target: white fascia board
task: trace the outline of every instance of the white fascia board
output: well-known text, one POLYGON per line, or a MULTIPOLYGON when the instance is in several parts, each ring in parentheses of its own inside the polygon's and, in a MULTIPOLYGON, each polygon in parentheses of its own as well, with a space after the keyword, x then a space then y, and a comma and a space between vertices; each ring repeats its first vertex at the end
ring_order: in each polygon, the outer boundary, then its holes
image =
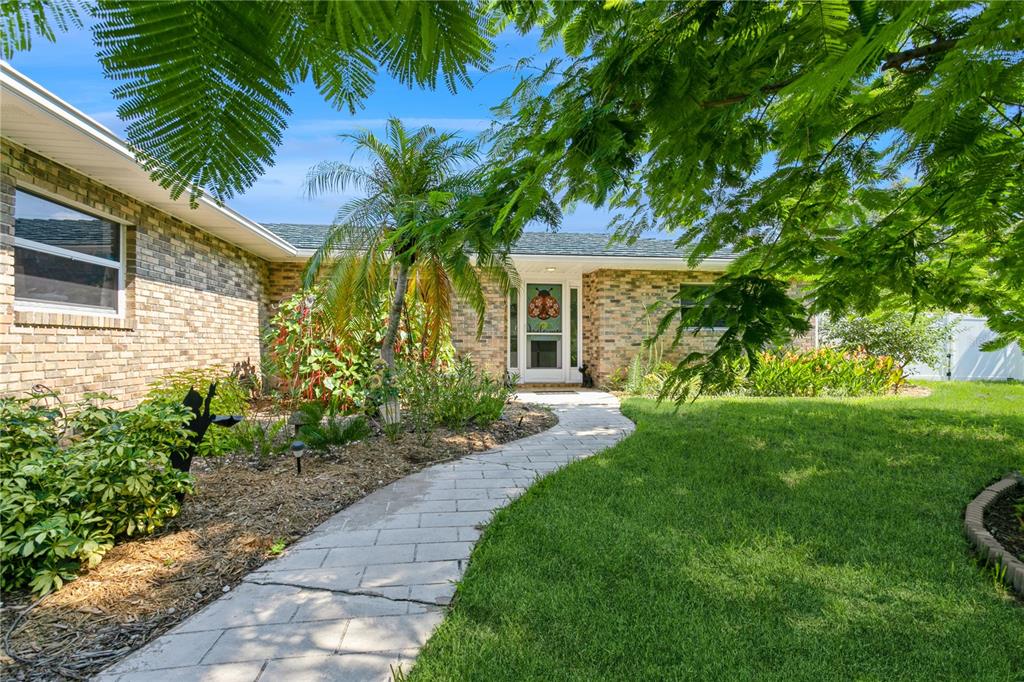
MULTIPOLYGON (((569 269, 590 272, 601 269, 658 270, 677 270, 724 271, 734 262, 736 258, 706 258, 692 268, 684 257, 636 257, 614 256, 522 255, 512 253, 511 258, 517 269, 527 271, 542 270, 548 267, 555 267, 560 270, 569 269)), ((298 249, 296 255, 288 260, 302 262, 307 260, 315 253, 315 249, 298 249)))
POLYGON ((723 271, 735 260, 731 258, 708 258, 701 261, 695 266, 690 266, 686 258, 682 256, 678 257, 597 256, 545 255, 518 255, 513 253, 511 257, 517 268, 529 270, 542 269, 546 267, 579 268, 583 273, 603 269, 646 270, 686 270, 723 271))
MULTIPOLYGON (((136 154, 110 130, 15 69, 5 61, 0 60, 0 82, 5 96, 16 96, 27 103, 39 113, 54 119, 95 143, 136 165, 152 184, 148 171, 138 162, 136 154)), ((268 229, 204 194, 197 202, 207 210, 214 211, 246 231, 269 243, 276 258, 294 256, 297 251, 291 244, 268 229)), ((205 231, 211 231, 194 220, 187 220, 187 214, 176 216, 205 231)), ((176 203, 188 204, 188 197, 183 195, 176 203)), ((98 183, 107 184, 102 177, 93 177, 98 183)), ((132 194, 122 189, 114 187, 126 194, 132 194)), ((61 163, 59 159, 54 159, 57 163, 61 163)))

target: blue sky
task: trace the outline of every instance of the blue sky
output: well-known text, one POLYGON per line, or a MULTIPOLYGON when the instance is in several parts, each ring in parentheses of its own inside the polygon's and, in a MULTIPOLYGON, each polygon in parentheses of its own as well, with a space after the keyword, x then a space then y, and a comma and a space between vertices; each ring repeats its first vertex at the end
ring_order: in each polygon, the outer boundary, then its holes
MULTIPOLYGON (((453 95, 443 88, 433 91, 406 88, 384 75, 378 78, 376 91, 354 116, 330 108, 310 84, 299 86, 290 102, 293 113, 273 167, 246 193, 229 201, 229 205, 258 222, 330 223, 345 195, 309 200, 302 195, 302 183, 309 166, 326 159, 349 160, 351 148, 336 138, 337 133, 362 128, 380 129, 388 116, 397 116, 412 126, 428 124, 442 130, 460 130, 473 135, 489 126, 490 109, 511 92, 519 76, 503 69, 523 57, 535 56, 544 61, 554 55, 540 52, 535 38, 507 32, 497 37, 494 63, 488 73, 473 73, 474 87, 453 95)), ((81 29, 59 35, 55 44, 36 39, 32 51, 15 55, 10 64, 51 91, 122 136, 125 128, 115 114, 117 104, 111 93, 114 83, 104 78, 88 30, 81 29)), ((583 205, 565 214, 562 231, 606 232, 610 214, 583 205)))

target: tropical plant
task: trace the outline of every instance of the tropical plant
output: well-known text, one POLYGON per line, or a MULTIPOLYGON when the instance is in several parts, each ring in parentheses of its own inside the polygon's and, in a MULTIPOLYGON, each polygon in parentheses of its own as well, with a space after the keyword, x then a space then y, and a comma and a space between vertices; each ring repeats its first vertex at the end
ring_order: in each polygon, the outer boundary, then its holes
MULTIPOLYGON (((521 223, 500 220, 490 209, 498 204, 480 190, 486 175, 474 165, 479 155, 479 143, 426 127, 408 131, 399 119, 390 118, 384 140, 368 131, 340 135, 368 158, 368 167, 337 162, 323 162, 310 169, 305 186, 310 195, 341 191, 353 185, 366 195, 343 204, 325 241, 306 265, 305 284, 323 281, 325 304, 339 322, 374 314, 383 303, 388 307, 386 330, 380 345, 380 356, 389 368, 394 366, 394 348, 409 293, 423 303, 424 320, 420 337, 425 356, 433 362, 444 343, 450 320, 453 292, 474 309, 479 318, 478 331, 482 329, 485 300, 481 278, 490 278, 506 291, 514 272, 506 253, 521 231, 521 223)), ((553 204, 546 202, 536 211, 538 216, 548 216, 553 204)))
POLYGON ((99 405, 104 396, 94 395, 62 412, 39 403, 36 399, 0 398, 0 586, 5 591, 26 587, 44 595, 73 579, 82 566, 94 567, 121 536, 151 533, 179 511, 178 496, 191 490, 191 476, 169 466, 170 453, 185 446, 189 433, 184 427, 192 416, 185 406, 164 402, 145 403, 131 410, 119 411, 99 405))
POLYGON ((305 445, 314 450, 326 450, 332 447, 342 446, 352 442, 364 439, 371 434, 370 426, 365 418, 357 415, 341 416, 328 412, 319 419, 308 422, 299 428, 299 436, 305 445))
MULTIPOLYGON (((463 1, 428 3, 405 1, 363 2, 269 2, 170 0, 99 0, 91 10, 96 20, 91 26, 106 76, 121 83, 114 89, 129 140, 158 179, 176 196, 187 190, 196 195, 205 187, 221 200, 248 189, 272 161, 291 112, 287 100, 298 84, 311 80, 328 104, 354 112, 372 92, 379 69, 406 86, 435 87, 439 77, 450 91, 469 84, 469 69, 487 67, 492 49, 479 4, 463 1)), ((29 49, 33 33, 53 41, 56 32, 81 23, 74 5, 67 0, 4 0, 2 54, 9 59, 15 51, 29 49)))
POLYGON ((823 331, 826 339, 848 349, 862 349, 872 354, 892 357, 901 373, 905 375, 906 367, 914 362, 937 368, 944 355, 944 343, 957 324, 941 316, 923 313, 917 314, 901 311, 880 311, 869 315, 857 316, 846 316, 833 321, 826 318, 823 331))
POLYGON ((729 380, 727 369, 743 357, 753 370, 760 351, 806 331, 808 313, 867 313, 882 306, 979 311, 1001 336, 997 344, 1024 338, 1024 43, 1024 4, 1012 2, 713 1, 569 3, 505 1, 497 4, 523 34, 540 28, 542 44, 562 43, 568 56, 530 69, 498 114, 494 157, 527 185, 547 181, 569 202, 582 201, 615 211, 617 235, 626 240, 652 228, 674 231, 692 266, 719 249, 732 247, 742 254, 689 315, 678 314, 690 301, 677 300, 658 332, 727 320, 728 329, 712 352, 687 355, 665 387, 668 394, 683 396, 694 377, 707 385, 729 380))
POLYGON ((461 357, 446 367, 437 367, 422 363, 403 364, 399 374, 400 395, 409 415, 409 419, 412 429, 424 434, 439 425, 454 429, 463 428, 472 422, 480 426, 487 426, 501 417, 505 407, 515 391, 513 387, 478 370, 469 358, 461 357))
POLYGON ((285 395, 296 401, 315 401, 342 411, 360 408, 364 402, 367 380, 371 373, 380 343, 383 325, 381 318, 368 315, 350 318, 346 324, 333 323, 324 310, 317 289, 302 290, 281 302, 267 329, 265 336, 267 369, 285 395))
POLYGON ((847 351, 831 348, 822 348, 812 351, 763 352, 759 355, 757 363, 746 378, 743 385, 744 393, 756 396, 848 396, 880 395, 898 390, 902 382, 902 373, 891 356, 873 356, 863 351, 847 351))
POLYGON ((236 450, 255 459, 258 467, 265 467, 270 465, 274 459, 288 452, 290 446, 290 442, 287 437, 287 421, 283 419, 272 420, 265 422, 253 418, 240 423, 233 429, 236 433, 236 450))
MULTIPOLYGON (((204 396, 210 384, 217 383, 217 388, 211 404, 211 413, 221 415, 244 415, 249 411, 251 391, 235 374, 233 369, 224 365, 211 365, 211 366, 182 370, 163 376, 151 383, 145 399, 146 403, 165 402, 180 405, 190 389, 194 388, 204 396)), ((237 448, 235 429, 209 428, 198 448, 197 455, 206 457, 223 455, 237 448)))

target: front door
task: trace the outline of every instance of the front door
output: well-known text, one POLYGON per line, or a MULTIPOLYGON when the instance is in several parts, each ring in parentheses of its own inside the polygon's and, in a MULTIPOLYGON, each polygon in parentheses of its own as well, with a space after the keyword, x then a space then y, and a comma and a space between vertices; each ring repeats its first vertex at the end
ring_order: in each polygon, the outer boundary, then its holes
POLYGON ((510 292, 508 307, 508 371, 517 376, 521 383, 581 383, 581 376, 579 369, 581 348, 581 331, 580 284, 578 280, 540 277, 533 281, 524 276, 524 283, 510 292))
POLYGON ((563 294, 563 285, 554 283, 528 283, 525 288, 525 319, 526 323, 525 338, 525 374, 524 378, 526 382, 562 382, 566 380, 563 346, 565 335, 564 322, 568 317, 563 294))

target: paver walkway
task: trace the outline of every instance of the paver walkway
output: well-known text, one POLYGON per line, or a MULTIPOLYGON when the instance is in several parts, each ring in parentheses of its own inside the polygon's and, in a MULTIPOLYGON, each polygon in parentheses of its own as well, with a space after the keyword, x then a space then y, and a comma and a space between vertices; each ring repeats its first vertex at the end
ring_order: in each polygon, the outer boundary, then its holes
POLYGON ((237 682, 390 680, 392 666, 407 667, 442 618, 476 540, 495 508, 506 505, 538 477, 608 447, 632 431, 634 424, 620 414, 618 400, 606 393, 581 391, 562 393, 520 393, 520 400, 551 405, 560 422, 548 431, 452 462, 432 466, 380 489, 331 518, 278 557, 247 576, 239 586, 146 647, 101 673, 97 679, 107 682, 150 680, 237 682))

